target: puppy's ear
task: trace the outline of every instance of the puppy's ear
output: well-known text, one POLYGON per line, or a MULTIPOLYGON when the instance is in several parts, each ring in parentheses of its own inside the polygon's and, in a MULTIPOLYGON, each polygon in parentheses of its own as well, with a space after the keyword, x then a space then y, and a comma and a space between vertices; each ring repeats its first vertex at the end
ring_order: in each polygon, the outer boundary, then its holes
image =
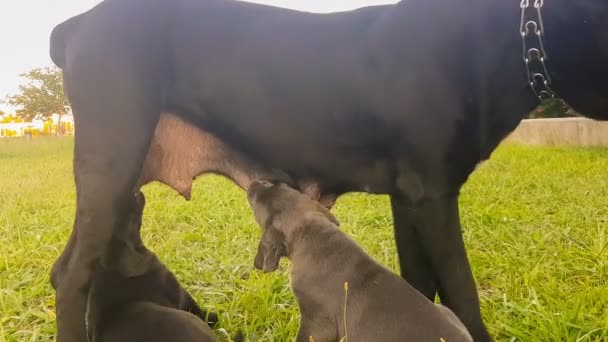
POLYGON ((264 272, 271 272, 278 269, 279 262, 281 257, 286 256, 286 253, 283 242, 284 242, 283 234, 273 228, 269 228, 265 230, 258 247, 258 252, 255 258, 254 266, 264 272))
POLYGON ((148 272, 160 262, 156 256, 145 247, 135 247, 130 245, 126 242, 118 240, 112 240, 110 243, 110 247, 106 257, 101 260, 101 266, 107 269, 115 271, 126 277, 131 277, 142 276, 148 272))
POLYGON ((339 227, 340 225, 339 221, 335 218, 335 217, 329 210, 319 203, 317 202, 315 202, 316 209, 325 216, 328 220, 334 224, 339 227))

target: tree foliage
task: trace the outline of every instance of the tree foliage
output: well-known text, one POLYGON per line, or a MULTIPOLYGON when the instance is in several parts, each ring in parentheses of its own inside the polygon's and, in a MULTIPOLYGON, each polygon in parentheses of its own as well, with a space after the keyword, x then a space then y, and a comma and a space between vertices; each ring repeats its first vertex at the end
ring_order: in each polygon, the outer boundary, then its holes
POLYGON ((46 68, 37 68, 21 75, 27 82, 19 87, 19 93, 8 97, 7 102, 11 105, 17 107, 17 115, 25 120, 30 121, 34 119, 48 120, 54 114, 61 116, 69 113, 69 103, 63 91, 62 78, 61 70, 53 67, 46 68))
POLYGON ((11 115, 7 115, 0 119, 0 123, 20 123, 24 120, 16 116, 11 115))
POLYGON ((544 101, 530 114, 529 118, 553 118, 570 117, 579 116, 576 112, 567 105, 563 100, 559 99, 549 99, 544 101))

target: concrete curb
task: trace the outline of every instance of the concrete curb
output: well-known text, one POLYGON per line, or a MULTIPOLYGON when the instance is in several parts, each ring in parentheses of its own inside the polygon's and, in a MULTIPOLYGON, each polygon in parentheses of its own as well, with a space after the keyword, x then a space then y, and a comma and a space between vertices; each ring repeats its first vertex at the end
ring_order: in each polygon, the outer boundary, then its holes
POLYGON ((506 141, 530 145, 560 146, 598 147, 601 146, 608 147, 608 122, 595 121, 585 118, 554 118, 550 119, 529 119, 523 120, 513 133, 507 137, 506 141))

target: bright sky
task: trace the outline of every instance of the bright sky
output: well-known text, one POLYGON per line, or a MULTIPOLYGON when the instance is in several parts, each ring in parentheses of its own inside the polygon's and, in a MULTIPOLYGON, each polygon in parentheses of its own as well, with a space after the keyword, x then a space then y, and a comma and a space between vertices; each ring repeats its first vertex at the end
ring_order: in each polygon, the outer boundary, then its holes
MULTIPOLYGON (((0 0, 0 21, 2 25, 0 31, 0 100, 4 99, 7 95, 15 93, 22 81, 18 75, 36 67, 42 67, 51 65, 49 54, 49 35, 55 25, 72 16, 87 10, 102 1, 98 0, 0 0)), ((249 0, 255 2, 313 12, 332 12, 352 9, 365 6, 394 3, 398 0, 249 0)), ((7 105, 0 103, 0 110, 9 111, 7 105)))

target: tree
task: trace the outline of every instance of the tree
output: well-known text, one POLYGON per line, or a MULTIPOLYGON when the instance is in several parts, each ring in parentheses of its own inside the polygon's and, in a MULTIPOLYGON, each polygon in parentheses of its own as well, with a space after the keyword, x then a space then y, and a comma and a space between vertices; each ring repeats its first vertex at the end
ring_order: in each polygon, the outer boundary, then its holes
POLYGON ((54 113, 59 116, 57 133, 61 136, 62 132, 61 118, 69 112, 69 103, 65 95, 63 90, 61 70, 53 67, 46 68, 37 68, 19 76, 26 78, 26 83, 19 87, 19 93, 8 97, 8 103, 17 108, 17 115, 24 120, 30 121, 34 119, 49 120, 54 113))

